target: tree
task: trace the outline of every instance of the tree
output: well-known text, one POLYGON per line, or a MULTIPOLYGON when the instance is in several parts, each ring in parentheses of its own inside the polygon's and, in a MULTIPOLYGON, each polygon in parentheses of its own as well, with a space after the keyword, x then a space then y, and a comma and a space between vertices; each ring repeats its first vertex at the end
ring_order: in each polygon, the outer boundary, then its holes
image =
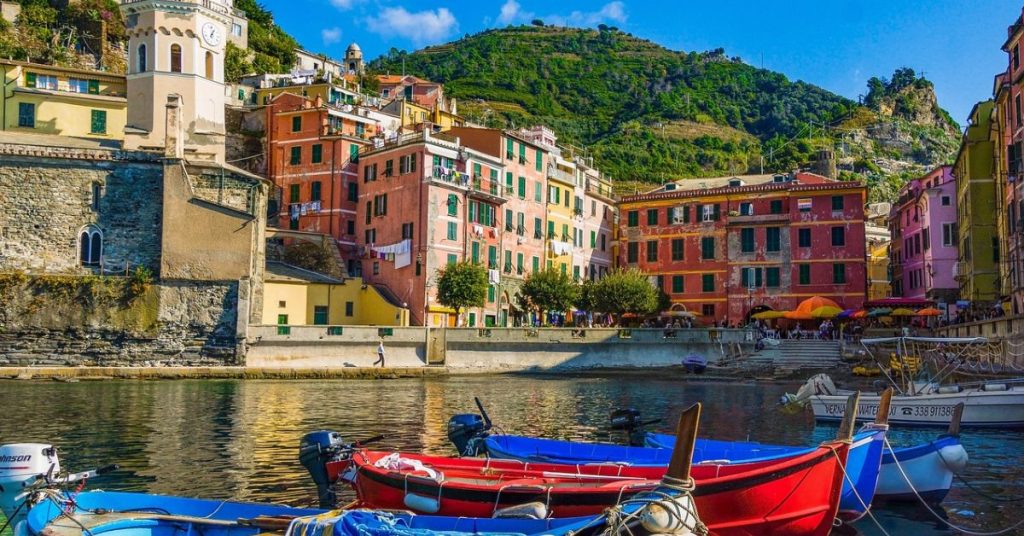
POLYGON ((646 274, 636 269, 617 269, 612 271, 596 283, 595 294, 597 298, 596 308, 604 312, 620 315, 630 313, 641 315, 651 313, 657 310, 658 304, 658 291, 651 284, 646 274))
POLYGON ((461 310, 467 307, 484 305, 488 286, 487 272, 483 265, 469 262, 461 262, 456 264, 451 264, 438 271, 437 290, 437 299, 440 304, 455 310, 457 325, 461 310))
POLYGON ((323 274, 336 275, 339 271, 335 259, 327 249, 317 244, 306 242, 302 242, 287 247, 284 252, 283 258, 286 263, 305 269, 323 274))
POLYGON ((579 295, 574 304, 577 309, 582 311, 593 312, 597 303, 596 288, 596 283, 586 278, 579 287, 579 295))
POLYGON ((531 23, 534 26, 538 27, 542 27, 544 26, 544 22, 540 19, 533 19, 531 23))
POLYGON ((559 270, 548 269, 532 273, 523 284, 520 291, 538 311, 542 315, 546 312, 566 312, 577 302, 580 292, 580 287, 573 282, 569 275, 559 270))

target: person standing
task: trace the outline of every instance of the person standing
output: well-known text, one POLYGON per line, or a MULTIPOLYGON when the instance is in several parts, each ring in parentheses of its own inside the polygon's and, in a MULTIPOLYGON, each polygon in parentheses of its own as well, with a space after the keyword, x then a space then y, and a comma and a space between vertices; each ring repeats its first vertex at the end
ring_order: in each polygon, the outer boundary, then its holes
POLYGON ((385 352, 383 343, 383 339, 381 339, 378 345, 377 350, 378 360, 373 363, 375 367, 379 362, 382 369, 385 365, 385 352))

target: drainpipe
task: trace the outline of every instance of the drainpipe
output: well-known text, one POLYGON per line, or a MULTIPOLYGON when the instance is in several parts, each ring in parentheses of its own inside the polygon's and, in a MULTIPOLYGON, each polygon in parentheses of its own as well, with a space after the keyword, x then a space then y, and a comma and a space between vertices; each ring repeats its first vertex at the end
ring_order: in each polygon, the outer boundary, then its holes
POLYGON ((16 79, 9 82, 7 80, 7 67, 3 66, 3 73, 4 79, 2 95, 2 110, 0 120, 0 130, 6 131, 6 110, 7 112, 6 103, 8 98, 7 89, 12 83, 16 83, 16 79))

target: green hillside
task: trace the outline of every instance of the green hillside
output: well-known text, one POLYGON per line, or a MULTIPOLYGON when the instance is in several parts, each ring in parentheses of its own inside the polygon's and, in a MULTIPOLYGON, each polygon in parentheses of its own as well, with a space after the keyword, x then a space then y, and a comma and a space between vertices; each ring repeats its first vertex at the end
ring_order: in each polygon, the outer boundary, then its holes
POLYGON ((406 72, 444 83, 447 95, 458 98, 460 113, 473 121, 490 126, 517 127, 543 123, 554 128, 563 142, 588 148, 597 165, 623 185, 660 182, 672 178, 766 171, 785 171, 811 163, 819 148, 835 148, 845 178, 864 178, 878 185, 950 159, 957 134, 957 126, 925 95, 897 96, 912 91, 931 93, 931 84, 909 72, 911 84, 903 84, 904 70, 898 84, 876 78, 871 108, 802 81, 792 81, 779 73, 750 66, 720 49, 707 52, 677 52, 606 26, 590 29, 523 26, 482 32, 450 43, 410 53, 393 49, 370 64, 376 72, 406 72), (873 134, 878 124, 887 126, 881 137, 873 134), (884 108, 893 98, 907 105, 884 108), (889 134, 905 144, 889 143, 889 134))

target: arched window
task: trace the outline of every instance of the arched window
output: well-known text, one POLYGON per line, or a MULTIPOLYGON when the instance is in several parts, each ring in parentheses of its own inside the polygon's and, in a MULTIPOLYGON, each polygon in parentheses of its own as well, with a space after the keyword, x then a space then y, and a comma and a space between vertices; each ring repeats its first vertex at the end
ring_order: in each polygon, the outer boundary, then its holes
POLYGON ((182 72, 182 58, 181 49, 180 45, 176 44, 172 44, 170 48, 170 72, 182 72))
POLYGON ((214 65, 213 56, 212 52, 208 51, 205 54, 205 66, 206 78, 213 80, 214 76, 214 65))
POLYGON ((137 61, 136 65, 138 73, 147 72, 147 48, 145 44, 139 44, 137 51, 137 61))
POLYGON ((82 265, 89 266, 99 266, 102 254, 102 232, 96 226, 90 225, 82 230, 79 237, 80 253, 80 261, 82 265))

